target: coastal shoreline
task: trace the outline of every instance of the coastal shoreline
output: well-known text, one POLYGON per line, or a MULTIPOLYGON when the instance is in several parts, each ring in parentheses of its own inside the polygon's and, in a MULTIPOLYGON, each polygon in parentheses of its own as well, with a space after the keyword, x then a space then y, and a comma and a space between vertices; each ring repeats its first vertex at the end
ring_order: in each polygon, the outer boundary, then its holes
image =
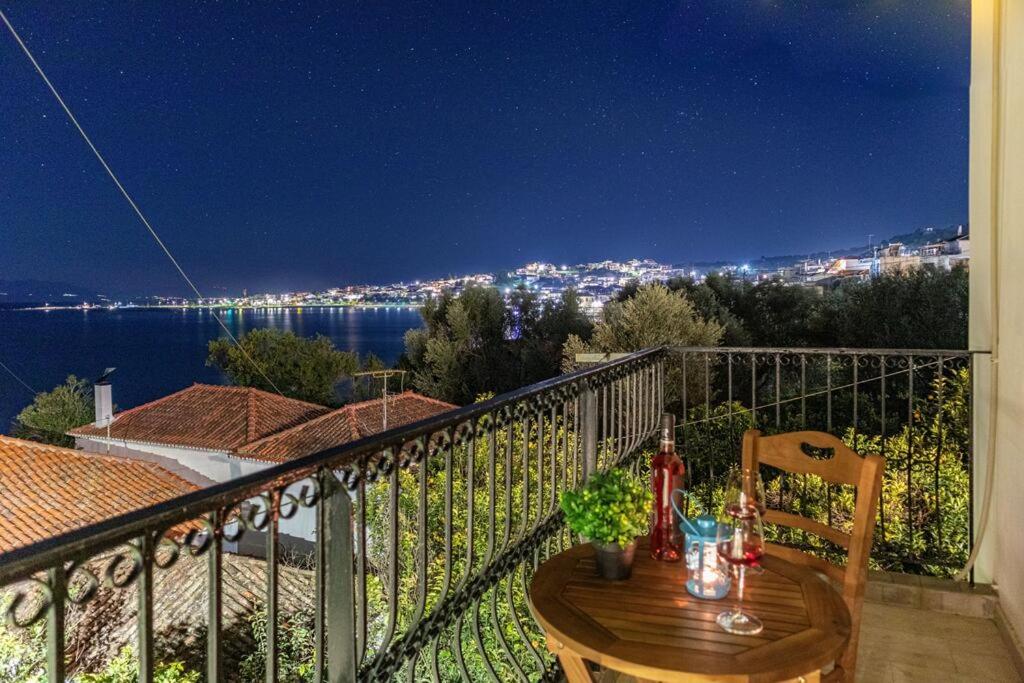
POLYGON ((417 303, 399 304, 395 303, 379 304, 349 303, 314 303, 310 304, 242 305, 160 305, 156 304, 111 306, 97 305, 66 305, 62 306, 44 305, 21 306, 13 305, 4 309, 11 311, 66 311, 70 310, 91 311, 156 310, 206 310, 211 311, 260 310, 344 308, 376 310, 381 309, 396 309, 409 310, 422 308, 423 304, 417 303))

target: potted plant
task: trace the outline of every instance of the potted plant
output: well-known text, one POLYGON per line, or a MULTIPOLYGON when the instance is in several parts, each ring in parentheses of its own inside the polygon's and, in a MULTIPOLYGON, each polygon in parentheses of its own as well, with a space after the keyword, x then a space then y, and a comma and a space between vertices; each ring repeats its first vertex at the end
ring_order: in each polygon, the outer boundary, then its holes
POLYGON ((570 529, 592 543, 595 550, 598 574, 604 578, 618 580, 630 578, 637 536, 647 533, 653 496, 649 488, 623 470, 612 470, 605 473, 594 473, 581 490, 564 492, 561 496, 560 504, 570 529))

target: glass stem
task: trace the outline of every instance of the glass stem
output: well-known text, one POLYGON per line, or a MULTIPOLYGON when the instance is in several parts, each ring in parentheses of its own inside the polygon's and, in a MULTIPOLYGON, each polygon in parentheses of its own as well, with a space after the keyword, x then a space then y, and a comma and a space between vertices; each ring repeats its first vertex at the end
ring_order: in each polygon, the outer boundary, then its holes
POLYGON ((746 569, 745 565, 740 565, 739 568, 738 601, 736 610, 738 615, 742 614, 743 601, 744 597, 745 579, 746 569))

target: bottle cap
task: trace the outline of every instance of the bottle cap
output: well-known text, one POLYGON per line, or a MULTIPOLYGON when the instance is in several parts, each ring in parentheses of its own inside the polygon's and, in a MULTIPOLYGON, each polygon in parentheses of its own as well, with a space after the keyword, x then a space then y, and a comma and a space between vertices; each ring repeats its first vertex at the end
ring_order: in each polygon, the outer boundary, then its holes
POLYGON ((670 413, 664 413, 662 417, 661 426, 661 441, 675 442, 675 417, 670 413))

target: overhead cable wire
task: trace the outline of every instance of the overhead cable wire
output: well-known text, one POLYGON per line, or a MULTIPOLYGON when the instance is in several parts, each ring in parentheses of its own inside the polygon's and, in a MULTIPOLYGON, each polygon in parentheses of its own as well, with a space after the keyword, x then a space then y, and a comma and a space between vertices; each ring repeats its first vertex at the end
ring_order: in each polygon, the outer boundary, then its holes
POLYGON ((6 365, 2 362, 0 362, 0 367, 4 370, 20 384, 34 396, 39 393, 28 384, 17 374, 6 365))
MULTIPOLYGON (((199 290, 157 233, 139 207, 130 195, 85 131, 61 96, 4 13, 0 9, 0 18, 68 117, 106 172, 147 230, 184 280, 199 299, 203 298, 199 290)), ((218 314, 213 310, 213 316, 228 337, 239 349, 245 357, 276 392, 283 395, 276 385, 240 343, 218 314)))

